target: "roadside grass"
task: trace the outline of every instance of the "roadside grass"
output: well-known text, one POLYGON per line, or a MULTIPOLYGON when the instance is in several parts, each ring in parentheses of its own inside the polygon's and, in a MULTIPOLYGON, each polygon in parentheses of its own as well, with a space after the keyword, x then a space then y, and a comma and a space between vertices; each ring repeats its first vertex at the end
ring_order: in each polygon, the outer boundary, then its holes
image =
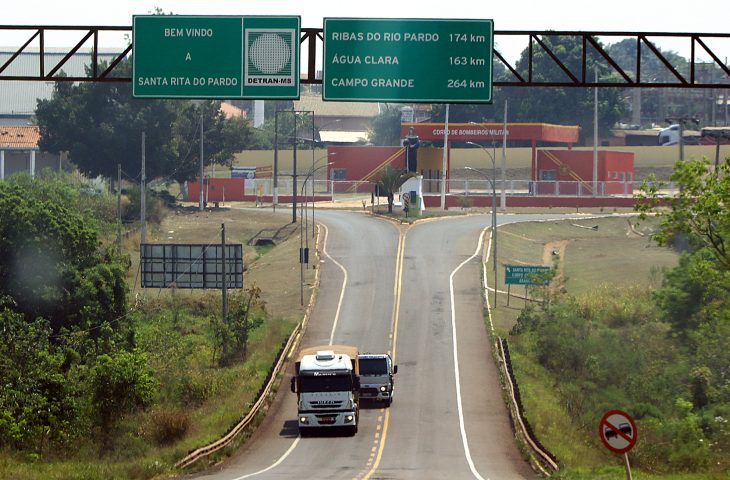
MULTIPOLYGON (((653 288, 659 286, 661 269, 674 267, 678 261, 678 255, 668 249, 656 246, 649 238, 657 223, 656 219, 649 219, 636 226, 637 218, 616 217, 524 223, 503 226, 498 229, 498 288, 504 291, 504 264, 549 265, 554 258, 558 260, 558 284, 569 294, 579 296, 603 289, 636 285, 653 288), (561 241, 564 249, 559 257, 552 253, 560 249, 561 241)), ((510 337, 510 349, 527 419, 540 440, 561 462, 561 470, 551 478, 570 479, 618 479, 626 476, 620 457, 611 454, 601 445, 597 434, 591 436, 584 433, 596 430, 592 425, 576 425, 557 392, 557 385, 545 368, 536 361, 528 336, 510 337)), ((497 335, 507 337, 526 301, 521 298, 510 298, 510 307, 506 307, 506 295, 499 293, 497 307, 492 312, 497 335)), ((654 478, 666 480, 691 480, 728 478, 719 473, 655 475, 645 472, 633 471, 634 478, 654 478)), ((491 256, 485 267, 489 286, 494 282, 491 256)), ((541 287, 531 287, 533 295, 544 296, 546 291, 541 287)), ((521 286, 512 286, 512 294, 524 295, 525 289, 521 286)), ((494 297, 489 293, 490 304, 494 297)))
POLYGON ((43 459, 0 452, 0 479, 47 479, 51 480, 82 479, 116 479, 149 478, 174 472, 174 464, 190 451, 219 439, 248 412, 281 346, 293 329, 295 321, 270 319, 252 333, 249 343, 249 354, 245 361, 225 368, 215 367, 212 362, 212 354, 205 330, 207 319, 186 313, 181 314, 178 325, 174 324, 171 313, 156 311, 140 322, 137 336, 140 347, 148 353, 151 365, 156 372, 161 385, 159 402, 149 410, 128 415, 119 421, 114 431, 113 450, 108 454, 100 455, 92 438, 81 443, 72 457, 44 453, 43 459), (164 433, 170 418, 188 425, 181 438, 174 437, 165 442, 164 433), (168 414, 158 420, 161 412, 168 414))
MULTIPOLYGON (((539 265, 552 266, 554 261, 558 262, 559 276, 558 280, 569 294, 577 295, 591 291, 602 285, 627 285, 634 284, 656 286, 662 270, 676 265, 678 256, 670 250, 656 245, 650 238, 652 228, 656 225, 657 219, 648 219, 637 225, 637 217, 614 217, 522 223, 502 226, 498 230, 497 288, 501 291, 507 291, 508 286, 504 284, 504 266, 509 265, 539 265), (559 248, 551 248, 549 243, 566 241, 562 259, 559 254, 559 248), (597 225, 598 230, 591 229, 597 225)), ((525 302, 522 298, 510 297, 510 306, 504 314, 501 309, 506 305, 506 295, 500 293, 498 297, 499 307, 495 321, 495 327, 501 327, 500 333, 504 334, 511 328, 525 302)), ((486 268, 489 285, 494 283, 493 263, 490 255, 486 268)), ((526 290, 524 286, 513 285, 510 289, 512 294, 524 296, 526 290)), ((539 296, 543 287, 528 287, 527 291, 533 297, 539 296)))

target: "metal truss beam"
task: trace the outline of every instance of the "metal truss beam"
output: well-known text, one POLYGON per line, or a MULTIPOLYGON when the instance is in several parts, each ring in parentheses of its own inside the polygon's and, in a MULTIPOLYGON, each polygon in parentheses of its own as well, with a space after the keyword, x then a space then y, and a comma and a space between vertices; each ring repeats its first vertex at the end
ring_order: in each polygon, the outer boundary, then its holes
MULTIPOLYGON (((730 69, 708 45, 709 40, 722 39, 730 45, 730 34, 651 32, 509 31, 495 31, 495 45, 521 37, 526 38, 527 60, 526 65, 511 64, 498 49, 494 48, 494 62, 503 64, 508 76, 494 81, 495 87, 582 87, 645 88, 730 88, 730 69), (681 72, 656 46, 652 39, 665 37, 683 40, 689 43, 691 55, 681 72), (604 43, 608 40, 629 38, 635 40, 634 65, 629 69, 614 58, 599 44, 599 37, 604 43), (580 66, 571 65, 550 47, 550 38, 571 37, 579 42, 582 49, 580 66), (644 79, 641 74, 646 62, 644 52, 649 52, 666 70, 669 80, 644 79), (713 61, 708 63, 720 74, 707 79, 698 75, 698 65, 709 65, 696 59, 698 54, 707 54, 713 61), (613 75, 608 79, 595 81, 591 67, 596 62, 606 65, 613 75), (540 52, 544 53, 538 66, 535 58, 540 52)), ((103 32, 126 32, 131 36, 133 27, 115 26, 0 26, 0 39, 5 31, 23 31, 28 33, 26 42, 0 65, 0 80, 51 81, 130 82, 131 77, 117 74, 116 69, 121 62, 129 57, 132 47, 131 43, 102 71, 98 60, 99 34, 103 32), (80 31, 81 38, 56 65, 45 65, 45 40, 49 31, 80 31), (90 39, 94 42, 90 62, 90 75, 81 77, 59 76, 64 65, 90 39), (8 74, 9 66, 36 40, 40 55, 37 74, 8 74)), ((300 55, 306 54, 306 71, 301 77, 302 84, 322 84, 316 73, 316 60, 323 47, 323 28, 301 28, 300 55)))

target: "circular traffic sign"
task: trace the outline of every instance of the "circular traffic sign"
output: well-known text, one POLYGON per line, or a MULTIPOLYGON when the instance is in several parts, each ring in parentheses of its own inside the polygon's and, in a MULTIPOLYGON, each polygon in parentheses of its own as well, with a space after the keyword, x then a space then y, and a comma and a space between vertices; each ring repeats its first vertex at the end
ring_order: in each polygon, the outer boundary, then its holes
POLYGON ((610 450, 619 454, 628 452, 635 445, 637 438, 637 430, 634 421, 629 414, 620 410, 610 410, 603 415, 599 425, 599 435, 604 445, 610 450))

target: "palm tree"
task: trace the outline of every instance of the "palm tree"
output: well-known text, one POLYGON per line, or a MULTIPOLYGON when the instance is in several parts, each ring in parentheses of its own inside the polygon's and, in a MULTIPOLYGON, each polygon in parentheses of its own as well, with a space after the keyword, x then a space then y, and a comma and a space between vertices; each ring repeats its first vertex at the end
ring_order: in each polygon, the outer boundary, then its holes
POLYGON ((378 178, 377 185, 379 192, 385 192, 388 200, 388 213, 392 213, 393 209, 394 193, 411 177, 415 176, 415 172, 408 172, 404 169, 396 168, 389 164, 383 167, 378 178))

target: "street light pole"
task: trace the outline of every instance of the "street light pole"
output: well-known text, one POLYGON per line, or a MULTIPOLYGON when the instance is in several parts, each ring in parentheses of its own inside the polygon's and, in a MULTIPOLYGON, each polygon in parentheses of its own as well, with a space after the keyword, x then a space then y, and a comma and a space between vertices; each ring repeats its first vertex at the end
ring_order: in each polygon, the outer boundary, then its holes
MULTIPOLYGON (((502 210, 506 211, 506 155, 507 129, 507 102, 505 99, 504 110, 504 116, 502 138, 502 152, 501 175, 501 180, 502 184, 500 205, 502 210)), ((489 156, 493 163, 493 169, 494 173, 493 178, 496 183, 496 167, 495 152, 489 156)), ((466 143, 479 147, 489 154, 485 147, 480 144, 475 142, 467 141, 466 143)), ((471 121, 467 123, 486 129, 484 124, 471 121)), ((495 149, 495 139, 492 140, 493 152, 495 149)))
POLYGON ((464 167, 466 169, 477 172, 486 178, 490 183, 492 187, 492 236, 494 244, 492 254, 493 252, 494 292, 494 306, 496 309, 497 303, 497 230, 496 207, 496 185, 494 179, 496 176, 496 163, 493 155, 491 155, 487 149, 481 145, 474 142, 465 142, 477 146, 483 150, 488 156, 491 159, 493 168, 492 169, 493 174, 491 180, 485 172, 468 166, 464 167))
MULTIPOLYGON (((305 256, 308 261, 308 232, 303 232, 304 223, 300 220, 300 249, 299 253, 300 269, 300 304, 304 305, 303 299, 304 283, 304 270, 305 256), (305 254, 304 243, 304 238, 307 237, 307 249, 305 254)), ((308 180, 315 172, 332 164, 331 162, 314 169, 310 169, 306 176, 302 185, 302 196, 304 196, 304 188, 308 180)), ((306 215, 304 212, 302 215, 306 215)))

